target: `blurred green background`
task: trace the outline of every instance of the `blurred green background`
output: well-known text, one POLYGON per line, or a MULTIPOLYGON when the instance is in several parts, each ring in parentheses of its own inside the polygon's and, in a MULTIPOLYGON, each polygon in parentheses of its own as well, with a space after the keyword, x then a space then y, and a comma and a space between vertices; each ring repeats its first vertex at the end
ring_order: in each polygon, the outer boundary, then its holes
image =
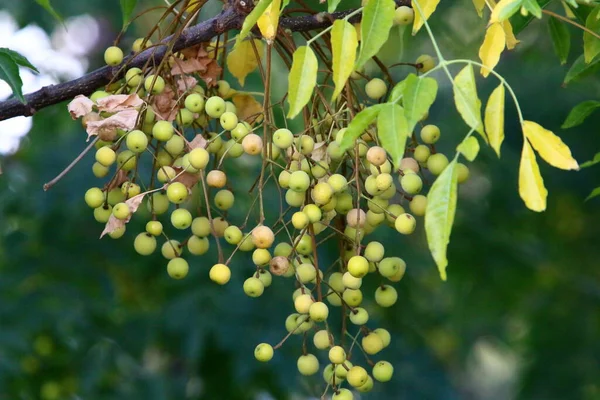
MULTIPOLYGON (((0 178, 0 399, 295 399, 318 398, 323 390, 320 375, 304 379, 296 371, 296 359, 301 353, 301 339, 293 336, 267 366, 254 361, 253 350, 258 342, 276 343, 285 335, 284 318, 293 311, 290 300, 293 284, 278 278, 260 299, 248 299, 240 286, 252 270, 248 256, 235 258, 233 279, 224 289, 208 282, 207 271, 216 258, 215 251, 191 261, 190 275, 182 282, 168 278, 162 256, 141 257, 133 251, 132 240, 143 227, 143 217, 130 222, 124 239, 97 238, 102 230, 83 201, 84 191, 98 183, 91 172, 92 154, 47 193, 41 187, 65 167, 86 145, 84 129, 70 118, 64 104, 41 111, 34 119, 34 127, 16 154, 2 159, 3 174, 0 178)), ((443 283, 429 255, 422 226, 410 237, 375 234, 393 254, 402 257, 408 264, 405 278, 396 285, 400 301, 392 308, 371 313, 375 326, 387 327, 394 339, 382 356, 395 365, 395 378, 362 399, 600 399, 600 208, 597 200, 582 201, 600 182, 598 168, 566 173, 539 162, 550 194, 546 213, 528 212, 517 194, 517 170, 522 140, 513 105, 507 110, 507 136, 500 161, 488 147, 471 166, 471 180, 461 187, 457 217, 449 252, 449 280, 443 283)), ((527 119, 535 120, 560 135, 581 163, 600 151, 599 113, 578 127, 564 132, 559 128, 571 107, 581 101, 595 99, 600 91, 600 75, 593 75, 562 88, 561 84, 568 65, 560 66, 550 42, 546 21, 534 21, 519 37, 522 42, 516 50, 503 55, 498 71, 514 86, 527 119)), ((485 26, 466 1, 444 2, 431 21, 446 57, 476 58, 485 26)), ((117 35, 122 20, 117 0, 53 1, 54 6, 66 17, 87 13, 101 21, 103 37, 91 60, 91 69, 101 65, 103 49, 117 35)), ((428 119, 442 128, 441 150, 450 153, 467 130, 454 109, 450 84, 439 74, 440 92, 428 119)), ((385 62, 410 61, 433 50, 424 32, 415 37, 392 40, 381 55, 385 62)), ((21 25, 36 23, 51 31, 55 21, 31 1, 0 1, 0 9, 9 10, 21 25)), ((241 187, 249 186, 248 161, 243 157, 228 170, 241 187)), ((128 43, 148 29, 158 16, 147 16, 132 28, 128 43)), ((581 52, 581 32, 570 28, 573 38, 570 64, 581 52)), ((497 83, 491 78, 479 81, 481 96, 485 100, 497 83)), ((246 85, 248 90, 263 91, 256 72, 246 85)), ((334 245, 318 249, 323 257, 335 259, 334 245)), ((408 71, 394 68, 394 78, 402 78, 408 71)), ((278 84, 274 95, 278 100, 285 89, 278 84)), ((141 8, 163 3, 140 1, 141 8)), ((282 69, 276 79, 286 82, 282 69)))

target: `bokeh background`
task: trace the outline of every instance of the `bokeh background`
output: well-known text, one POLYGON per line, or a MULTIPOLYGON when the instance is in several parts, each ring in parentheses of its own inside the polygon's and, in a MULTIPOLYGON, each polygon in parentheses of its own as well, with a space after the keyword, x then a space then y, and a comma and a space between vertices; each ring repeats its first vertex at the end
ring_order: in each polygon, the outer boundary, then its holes
MULTIPOLYGON (((208 282, 207 271, 216 258, 215 251, 191 261, 191 274, 182 282, 168 278, 162 256, 141 257, 134 252, 131 240, 143 227, 143 217, 130 222, 124 239, 98 238, 102 229, 82 200, 88 187, 98 185, 91 172, 92 154, 47 193, 41 187, 65 167, 86 145, 84 129, 70 118, 64 104, 40 111, 33 119, 31 131, 27 121, 3 123, 0 134, 4 147, 0 180, 0 399, 299 399, 318 398, 322 390, 322 378, 306 379, 297 374, 296 359, 301 354, 301 339, 293 336, 267 366, 254 361, 253 350, 258 342, 276 343, 285 335, 284 318, 294 310, 290 301, 292 282, 277 279, 260 299, 245 298, 240 285, 251 270, 249 258, 235 258, 233 281, 224 289, 208 282)), ((394 340, 381 356, 395 364, 394 380, 361 399, 600 399, 600 208, 598 200, 583 201, 600 180, 597 167, 575 172, 558 171, 539 161, 550 194, 547 212, 539 214, 526 210, 517 193, 517 170, 522 140, 513 105, 507 111, 507 136, 500 161, 488 147, 471 166, 471 180, 461 187, 457 217, 449 251, 449 280, 443 283, 429 255, 422 226, 411 237, 375 234, 393 254, 404 258, 408 265, 405 278, 397 285, 400 300, 393 308, 372 313, 374 324, 391 330, 394 340)), ((45 74, 31 85, 67 79, 102 65, 103 50, 116 36, 122 24, 118 0, 53 0, 53 5, 67 19, 68 33, 31 0, 0 0, 2 45, 23 50, 45 74), (38 40, 22 39, 24 29, 35 30, 38 40), (39 42, 45 31, 47 43, 42 46, 39 42)), ((498 70, 516 90, 527 119, 538 121, 561 136, 581 163, 600 151, 600 114, 591 117, 581 126, 565 131, 559 128, 571 107, 583 100, 598 99, 600 75, 592 75, 563 87, 562 81, 570 63, 581 53, 581 32, 569 27, 574 37, 569 65, 561 66, 554 55, 546 21, 534 21, 519 37, 521 43, 515 51, 504 54, 498 70)), ((476 58, 486 22, 477 17, 469 0, 443 2, 431 22, 444 54, 453 58, 476 58)), ((440 92, 428 119, 442 128, 441 150, 450 153, 467 130, 454 110, 450 86, 440 74, 440 92)), ((413 38, 396 31, 381 55, 386 64, 410 60, 433 50, 424 32, 413 38)), ((243 157, 231 164, 228 173, 244 188, 256 163, 243 157)), ((123 43, 127 44, 145 33, 158 17, 157 13, 144 16, 130 30, 123 43)), ((285 91, 285 70, 276 70, 276 99, 285 91)), ((481 97, 485 99, 498 82, 480 80, 481 97)), ((247 82, 247 90, 263 91, 257 74, 247 82)), ((319 248, 322 257, 335 259, 334 245, 319 248)), ((140 1, 140 9, 163 4, 157 1, 140 1)), ((394 67, 393 75, 400 79, 409 71, 394 67)), ((218 5, 210 2, 205 15, 216 12, 218 5)))

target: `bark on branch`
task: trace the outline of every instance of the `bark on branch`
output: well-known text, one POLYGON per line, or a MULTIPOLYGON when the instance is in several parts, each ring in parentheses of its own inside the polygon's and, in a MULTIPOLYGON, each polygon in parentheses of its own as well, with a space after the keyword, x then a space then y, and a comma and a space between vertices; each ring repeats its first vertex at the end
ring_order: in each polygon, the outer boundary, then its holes
MULTIPOLYGON (((0 102, 0 121, 19 116, 29 116, 46 107, 71 99, 80 94, 87 95, 108 84, 112 80, 121 78, 125 71, 121 66, 104 66, 77 79, 55 85, 47 86, 25 96, 26 104, 22 103, 15 98, 0 102)), ((173 51, 179 51, 210 40, 216 36, 232 29, 240 29, 245 17, 250 10, 246 5, 249 1, 234 0, 218 15, 186 29, 174 42, 173 51)), ((324 28, 332 24, 334 20, 343 18, 354 10, 347 10, 330 14, 322 13, 306 16, 284 18, 280 20, 280 27, 296 32, 301 32, 324 28)), ((168 49, 167 45, 173 38, 171 36, 164 39, 162 43, 137 54, 126 57, 124 61, 128 67, 143 67, 149 60, 156 65, 163 59, 168 49)), ((396 4, 410 6, 410 0, 396 0, 396 4)))

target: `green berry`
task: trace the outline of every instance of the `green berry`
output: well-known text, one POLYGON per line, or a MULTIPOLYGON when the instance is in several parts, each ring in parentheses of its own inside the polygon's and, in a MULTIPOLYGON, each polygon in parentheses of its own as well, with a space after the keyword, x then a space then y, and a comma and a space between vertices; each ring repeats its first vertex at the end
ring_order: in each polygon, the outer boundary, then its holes
POLYGON ((264 291, 264 285, 258 278, 254 277, 249 277, 251 278, 246 279, 243 285, 243 289, 245 294, 250 297, 256 298, 262 295, 264 291))
POLYGON ((372 332, 362 338, 361 344, 366 354, 372 355, 376 354, 384 348, 382 338, 381 340, 380 336, 372 332))
POLYGON ((415 195, 409 204, 409 207, 412 213, 417 216, 424 216, 426 211, 427 203, 427 197, 422 195, 415 195))
POLYGON ((457 175, 457 181, 459 184, 463 183, 467 181, 469 177, 469 170, 467 166, 465 164, 461 163, 457 163, 456 165, 457 175))
POLYGON ((130 208, 126 203, 122 202, 120 202, 115 205, 112 210, 112 214, 118 219, 123 220, 128 219, 131 213, 130 208))
POLYGON ((211 234, 211 228, 210 221, 205 217, 196 217, 192 222, 191 229, 193 234, 200 237, 205 237, 211 234))
POLYGON ((187 246, 190 253, 194 255, 202 255, 206 253, 209 249, 210 245, 208 238, 204 237, 200 237, 193 235, 188 239, 187 246))
POLYGON ((340 346, 333 346, 329 351, 328 356, 331 363, 336 364, 342 364, 345 360, 346 362, 346 353, 344 349, 340 346))
POLYGON ((226 111, 226 106, 225 102, 221 97, 217 96, 213 96, 208 99, 205 104, 205 110, 208 115, 212 118, 220 118, 226 111))
POLYGON ((181 255, 182 251, 182 247, 179 241, 175 240, 169 240, 164 243, 163 244, 161 248, 161 253, 165 259, 172 259, 181 255))
POLYGON ((234 245, 238 245, 241 241, 243 237, 243 233, 242 232, 237 226, 232 225, 228 227, 227 227, 224 232, 224 237, 226 241, 230 244, 234 245))
POLYGON ((332 400, 352 400, 355 398, 354 397, 351 391, 345 388, 339 388, 332 396, 332 400))
POLYGON ((105 199, 105 194, 100 188, 94 187, 87 190, 84 197, 86 203, 89 207, 94 208, 98 208, 104 203, 105 199))
POLYGON ((141 233, 136 236, 134 243, 134 248, 137 253, 141 255, 148 255, 152 254, 155 250, 157 246, 156 238, 149 233, 141 233))
POLYGON ((174 134, 174 128, 171 122, 167 121, 159 121, 155 123, 152 129, 152 133, 153 137, 160 141, 164 141, 165 142, 172 138, 174 134))
POLYGON ((154 95, 162 93, 165 87, 165 80, 160 76, 150 75, 146 77, 144 82, 144 86, 147 92, 154 94, 154 95))
POLYGON ((183 184, 179 182, 175 182, 168 185, 166 194, 170 202, 175 204, 179 204, 186 200, 188 196, 188 188, 183 184))
POLYGON ((165 194, 159 193, 153 193, 151 197, 149 198, 148 203, 148 210, 156 215, 160 215, 165 213, 168 209, 170 204, 168 198, 165 194))
POLYGON ((119 168, 125 171, 129 171, 135 168, 137 164, 137 159, 136 154, 129 150, 125 150, 120 153, 117 157, 117 163, 119 168))
POLYGON ((217 208, 221 210, 228 210, 233 206, 234 202, 234 196, 232 192, 224 189, 217 192, 214 197, 214 202, 217 208))
POLYGON ((448 159, 443 153, 437 153, 430 156, 427 161, 427 167, 432 174, 436 176, 440 175, 449 163, 448 159))
POLYGON ((304 212, 300 211, 293 213, 291 220, 292 224, 293 225, 295 229, 301 230, 307 227, 310 222, 308 217, 304 212))
POLYGON ((315 333, 313 337, 313 342, 316 348, 322 350, 329 348, 331 342, 330 341, 330 336, 328 331, 326 330, 320 330, 315 333))
POLYGON ((159 221, 149 221, 146 225, 146 232, 154 236, 158 236, 162 234, 163 230, 163 226, 161 222, 159 221))
POLYGON ((182 279, 186 277, 188 273, 189 269, 189 264, 184 258, 177 257, 170 260, 167 265, 167 271, 170 277, 174 279, 182 279))
POLYGON ((290 147, 293 143, 294 138, 292 133, 289 129, 282 128, 275 131, 273 135, 273 144, 281 149, 286 149, 290 147))
POLYGON ((347 268, 349 273, 356 278, 361 278, 365 276, 368 272, 369 268, 369 264, 367 259, 361 256, 353 256, 348 262, 347 268))
POLYGON ((93 212, 95 220, 101 223, 106 223, 109 219, 112 214, 112 206, 110 205, 105 205, 94 209, 94 212, 93 212))
POLYGON ((271 360, 274 354, 274 350, 272 346, 270 344, 264 343, 260 343, 262 344, 257 345, 254 352, 255 357, 258 361, 263 362, 267 362, 271 360))
POLYGON ((422 141, 426 144, 433 144, 437 142, 439 140, 440 136, 440 129, 435 125, 430 125, 432 124, 424 126, 421 130, 420 135, 422 141))
POLYGON ((324 182, 319 182, 321 183, 317 183, 311 192, 311 196, 314 202, 320 205, 324 205, 330 202, 333 196, 333 189, 328 183, 324 182))
POLYGON ((421 177, 415 173, 406 173, 400 180, 401 187, 406 194, 413 195, 418 193, 421 191, 423 184, 421 177))
POLYGON ((405 6, 401 6, 396 8, 394 16, 394 25, 408 25, 412 23, 414 19, 414 11, 411 7, 405 6))
POLYGON ((394 226, 397 231, 402 234, 407 235, 412 234, 416 228, 416 220, 411 214, 405 213, 400 215, 396 218, 394 226))
POLYGON ((109 168, 103 165, 98 162, 95 162, 92 167, 92 171, 95 177, 100 178, 105 177, 108 173, 109 172, 109 168))
POLYGON ((369 314, 368 313, 364 308, 360 307, 356 307, 354 310, 350 311, 349 318, 351 322, 355 325, 364 325, 368 322, 369 318, 369 314))
POLYGON ((310 184, 310 176, 305 172, 300 170, 293 172, 290 177, 288 185, 290 189, 296 192, 305 192, 308 188, 310 184))
POLYGON ((359 387, 366 383, 368 378, 368 374, 366 370, 362 367, 357 365, 350 368, 347 374, 346 379, 349 384, 354 387, 359 387))
POLYGON ((104 59, 106 64, 110 66, 116 66, 122 63, 124 55, 122 50, 119 47, 113 46, 106 48, 104 55, 104 59))
POLYGON ((220 119, 220 123, 222 128, 230 131, 234 129, 238 124, 238 118, 236 114, 232 112, 225 112, 219 117, 220 119))
POLYGON ((96 161, 105 167, 109 167, 115 162, 117 157, 115 151, 107 146, 99 148, 96 152, 95 157, 96 161))
POLYGON ((312 354, 307 354, 299 357, 297 363, 297 367, 299 371, 302 375, 307 376, 313 375, 317 373, 319 369, 319 362, 316 356, 312 354))
POLYGON ((389 285, 382 285, 378 287, 375 293, 375 297, 376 303, 382 307, 390 307, 396 303, 397 299, 397 292, 395 288, 389 285))
POLYGON ((184 151, 186 144, 184 139, 182 136, 173 134, 171 138, 166 142, 164 148, 171 156, 176 157, 180 155, 184 151))
POLYGON ((364 252, 364 256, 368 261, 373 262, 379 262, 383 259, 385 251, 384 246, 379 242, 375 241, 368 243, 366 247, 364 252))
POLYGON ((422 73, 425 73, 429 71, 435 67, 435 60, 429 55, 422 55, 417 58, 415 62, 419 67, 418 66, 418 71, 422 73))
POLYGON ((203 111, 205 103, 202 95, 197 93, 193 93, 189 95, 188 95, 185 100, 185 107, 190 111, 194 113, 199 113, 203 111))
POLYGON ((426 163, 431 153, 431 152, 428 146, 424 145, 418 145, 415 149, 413 156, 419 163, 426 163))
POLYGON ((382 341, 384 349, 387 345, 388 347, 391 341, 391 337, 390 332, 383 328, 377 328, 372 332, 378 335, 382 341))
POLYGON ((374 78, 367 83, 365 87, 365 91, 368 97, 372 99, 376 100, 382 97, 386 94, 387 90, 387 85, 382 79, 378 78, 374 78))
POLYGON ((174 210, 171 214, 171 222, 174 227, 181 230, 186 229, 191 225, 193 218, 189 210, 181 208, 174 210))
POLYGON ((326 304, 322 302, 314 302, 309 308, 309 313, 311 320, 315 321, 316 322, 322 322, 326 320, 329 314, 329 310, 326 304))
POLYGON ((126 137, 126 144, 128 149, 135 153, 141 153, 147 148, 148 144, 148 138, 145 133, 139 130, 135 130, 128 133, 126 137))
POLYGON ((131 68, 126 72, 125 79, 128 86, 133 88, 136 87, 141 83, 143 75, 142 74, 142 70, 138 68, 134 67, 135 68, 131 68))
POLYGON ((372 373, 374 379, 380 382, 387 382, 391 380, 394 370, 392 364, 386 361, 379 361, 374 365, 372 373))

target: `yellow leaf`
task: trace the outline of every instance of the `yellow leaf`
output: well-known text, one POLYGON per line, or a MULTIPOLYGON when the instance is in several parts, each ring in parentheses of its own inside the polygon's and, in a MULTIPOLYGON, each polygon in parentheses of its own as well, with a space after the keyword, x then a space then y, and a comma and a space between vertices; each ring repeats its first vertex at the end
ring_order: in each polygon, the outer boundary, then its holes
POLYGON ((505 89, 503 84, 501 83, 492 93, 489 98, 486 106, 484 119, 485 127, 488 137, 490 145, 496 152, 499 158, 500 156, 500 149, 505 136, 504 129, 505 99, 505 89))
POLYGON ((487 77, 492 69, 496 66, 505 47, 506 42, 505 39, 505 33, 501 24, 499 23, 494 23, 489 26, 486 32, 485 38, 483 43, 479 50, 479 56, 485 66, 481 68, 481 74, 485 77, 487 77))
POLYGON ((534 152, 526 138, 525 138, 522 153, 519 172, 519 193, 528 208, 534 211, 540 212, 546 209, 547 190, 544 185, 542 176, 541 176, 534 152))
POLYGON ((359 21, 358 23, 354 23, 353 25, 355 29, 356 33, 357 39, 360 43, 361 39, 361 24, 359 21))
MULTIPOLYGON (((241 86, 244 86, 246 76, 257 68, 260 61, 256 56, 251 40, 244 40, 227 55, 227 65, 228 69, 233 76, 237 78, 241 86)), ((263 52, 263 44, 261 40, 253 39, 253 42, 259 55, 262 56, 263 52)))
POLYGON ((336 99, 344 87, 347 81, 354 69, 354 65, 356 57, 356 50, 358 46, 356 31, 350 23, 344 20, 336 20, 331 31, 332 59, 332 74, 335 87, 332 97, 332 101, 336 99))
POLYGON ((475 7, 479 17, 482 17, 483 15, 483 9, 485 8, 486 2, 485 0, 473 0, 473 3, 475 7))
POLYGON ((458 145, 456 150, 464 156, 468 160, 472 162, 477 156, 480 150, 480 146, 478 141, 475 136, 470 136, 465 139, 458 145))
POLYGON ((467 64, 455 77, 453 83, 455 106, 466 124, 475 130, 481 135, 485 142, 488 143, 484 128, 483 122, 481 116, 481 101, 478 97, 475 78, 472 64, 467 64))
POLYGON ((435 10, 437 6, 440 2, 440 0, 412 0, 412 7, 415 13, 412 32, 414 36, 421 28, 424 24, 424 21, 428 20, 435 10))
POLYGON ((506 46, 508 50, 511 50, 515 48, 518 43, 520 43, 521 42, 515 38, 513 31, 512 26, 509 20, 506 20, 502 22, 502 24, 505 34, 506 42, 506 46))
POLYGON ((506 20, 518 11, 522 7, 523 0, 501 0, 494 8, 491 15, 490 19, 490 23, 501 22, 506 20))
POLYGON ((263 14, 258 18, 257 24, 262 35, 266 40, 271 41, 275 38, 277 31, 281 8, 281 0, 273 0, 271 4, 267 8, 263 14))
POLYGON ((541 157, 551 165, 557 168, 568 170, 578 170, 579 166, 577 162, 572 156, 569 147, 556 135, 552 132, 545 129, 537 123, 530 121, 523 121, 522 126, 524 134, 541 157))
POLYGON ((261 104, 251 95, 246 93, 239 93, 239 92, 233 96, 232 101, 236 107, 238 118, 251 124, 262 121, 263 117, 263 108, 261 104))

